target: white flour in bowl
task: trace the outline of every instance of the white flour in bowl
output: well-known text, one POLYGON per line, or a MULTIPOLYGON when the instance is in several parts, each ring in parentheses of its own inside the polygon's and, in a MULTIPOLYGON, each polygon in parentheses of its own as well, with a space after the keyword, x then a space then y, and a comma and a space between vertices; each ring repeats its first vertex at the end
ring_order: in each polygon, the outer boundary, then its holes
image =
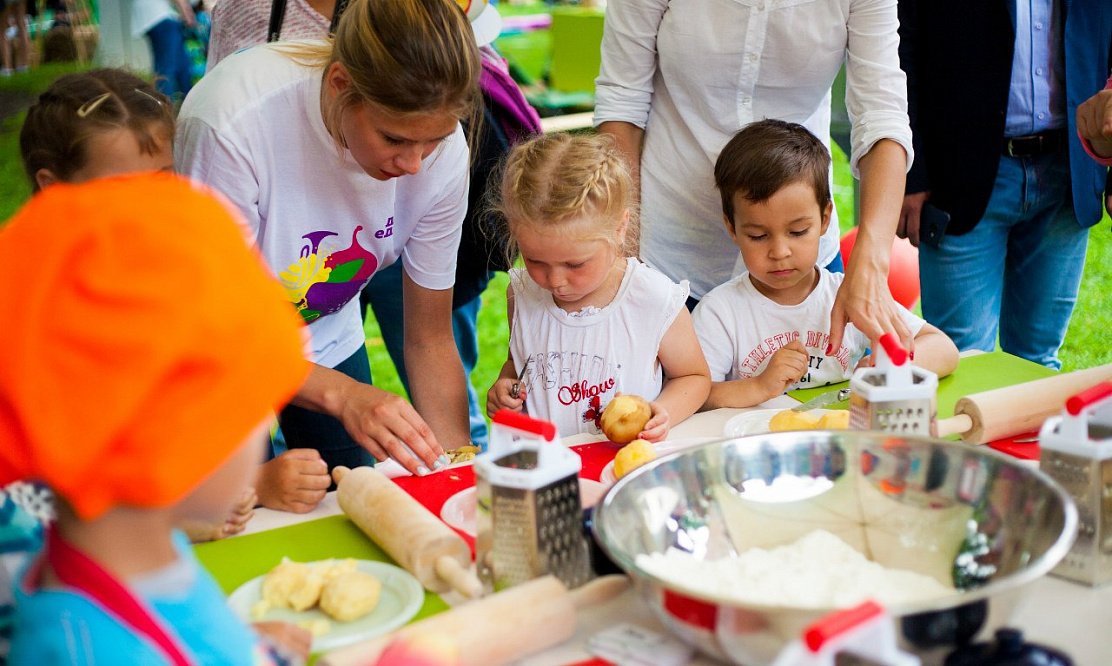
POLYGON ((954 590, 929 576, 904 570, 886 568, 870 560, 836 536, 824 530, 814 530, 790 545, 767 549, 753 548, 736 557, 707 561, 698 559, 685 552, 673 549, 665 553, 637 556, 637 565, 650 574, 693 592, 743 603, 810 608, 850 607, 869 599, 884 605, 904 604, 952 594, 954 590))

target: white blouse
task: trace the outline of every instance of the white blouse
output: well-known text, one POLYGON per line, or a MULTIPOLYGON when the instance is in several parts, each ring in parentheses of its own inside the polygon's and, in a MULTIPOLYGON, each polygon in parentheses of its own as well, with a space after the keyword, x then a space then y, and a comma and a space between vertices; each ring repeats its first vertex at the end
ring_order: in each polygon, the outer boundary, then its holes
MULTIPOLYGON (((856 176, 858 160, 880 139, 889 138, 906 148, 909 167, 913 159, 904 74, 899 67, 896 0, 608 0, 593 122, 624 121, 645 129, 641 168, 641 258, 675 280, 690 279, 692 295, 699 297, 745 269, 722 221, 721 197, 713 185, 713 166, 722 148, 734 133, 755 119, 776 118, 803 124, 829 146, 830 87, 844 60, 847 64, 846 106, 852 123, 850 164, 856 176)), ((829 263, 838 249, 838 228, 835 222, 823 238, 818 264, 829 263)))

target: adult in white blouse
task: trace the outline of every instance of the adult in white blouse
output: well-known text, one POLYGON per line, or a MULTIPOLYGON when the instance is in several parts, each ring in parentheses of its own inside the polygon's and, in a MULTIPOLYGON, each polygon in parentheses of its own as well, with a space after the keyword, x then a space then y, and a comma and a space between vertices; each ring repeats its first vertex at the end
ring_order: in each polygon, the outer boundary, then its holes
MULTIPOLYGON (((912 159, 905 76, 899 68, 896 0, 610 0, 607 5, 594 121, 599 130, 614 135, 630 161, 639 184, 642 228, 640 258, 675 280, 688 279, 696 300, 745 268, 728 234, 711 170, 720 151, 735 132, 754 120, 777 118, 802 124, 829 146, 830 88, 843 62, 847 65, 846 105, 852 122, 850 166, 860 181, 860 231, 831 315, 831 347, 836 349, 849 320, 874 341, 886 332, 895 332, 907 346, 912 339, 886 286, 889 255, 901 208, 905 175, 912 159)), ((838 224, 832 224, 822 240, 817 264, 838 266, 838 224)))

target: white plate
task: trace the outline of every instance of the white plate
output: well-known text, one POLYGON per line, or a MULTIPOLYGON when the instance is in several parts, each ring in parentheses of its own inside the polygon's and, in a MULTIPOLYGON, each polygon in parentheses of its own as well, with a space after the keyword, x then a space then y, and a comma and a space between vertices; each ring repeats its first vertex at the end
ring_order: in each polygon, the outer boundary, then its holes
MULTIPOLYGON (((476 535, 476 497, 477 491, 475 487, 471 487, 456 493, 449 498, 441 508, 440 517, 448 525, 473 537, 476 535)), ((605 493, 607 486, 592 480, 580 478, 579 485, 581 504, 584 508, 592 506, 598 502, 605 493)))
MULTIPOLYGON (((653 446, 657 458, 669 454, 681 450, 720 439, 715 437, 700 437, 698 438, 668 440, 656 443, 653 446)), ((600 472, 600 482, 608 487, 616 482, 617 479, 614 472, 614 460, 610 460, 600 472)))
MULTIPOLYGON (((738 437, 750 435, 767 434, 769 430, 769 423, 772 417, 784 409, 763 409, 743 412, 729 419, 724 426, 724 434, 728 437, 738 437)), ((808 412, 820 418, 825 413, 835 410, 815 409, 808 412)))
POLYGON ((349 622, 336 621, 316 607, 300 612, 289 609, 273 608, 260 618, 252 617, 251 609, 261 598, 261 584, 265 575, 256 577, 237 588, 228 598, 229 607, 246 623, 261 621, 281 621, 295 623, 304 621, 325 620, 329 622, 330 631, 313 639, 311 650, 317 652, 329 650, 388 632, 403 625, 417 614, 424 602, 424 590, 416 578, 399 567, 381 562, 365 560, 356 560, 356 570, 375 576, 382 584, 381 596, 377 605, 369 614, 349 622))

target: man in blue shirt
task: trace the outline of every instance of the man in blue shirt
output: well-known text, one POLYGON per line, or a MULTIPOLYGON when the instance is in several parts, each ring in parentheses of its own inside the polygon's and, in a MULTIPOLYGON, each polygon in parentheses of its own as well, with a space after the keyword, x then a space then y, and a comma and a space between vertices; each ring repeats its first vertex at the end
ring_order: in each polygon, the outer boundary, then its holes
POLYGON ((909 174, 899 233, 919 246, 923 317, 947 333, 961 349, 994 350, 998 335, 1003 350, 1056 369, 1061 365, 1057 356, 1076 300, 1084 263, 1088 229, 1101 218, 1108 171, 1087 156, 1076 134, 1076 106, 1104 84, 1112 48, 1112 3, 1103 0, 900 0, 901 64, 908 76, 909 109, 917 157, 909 174))

